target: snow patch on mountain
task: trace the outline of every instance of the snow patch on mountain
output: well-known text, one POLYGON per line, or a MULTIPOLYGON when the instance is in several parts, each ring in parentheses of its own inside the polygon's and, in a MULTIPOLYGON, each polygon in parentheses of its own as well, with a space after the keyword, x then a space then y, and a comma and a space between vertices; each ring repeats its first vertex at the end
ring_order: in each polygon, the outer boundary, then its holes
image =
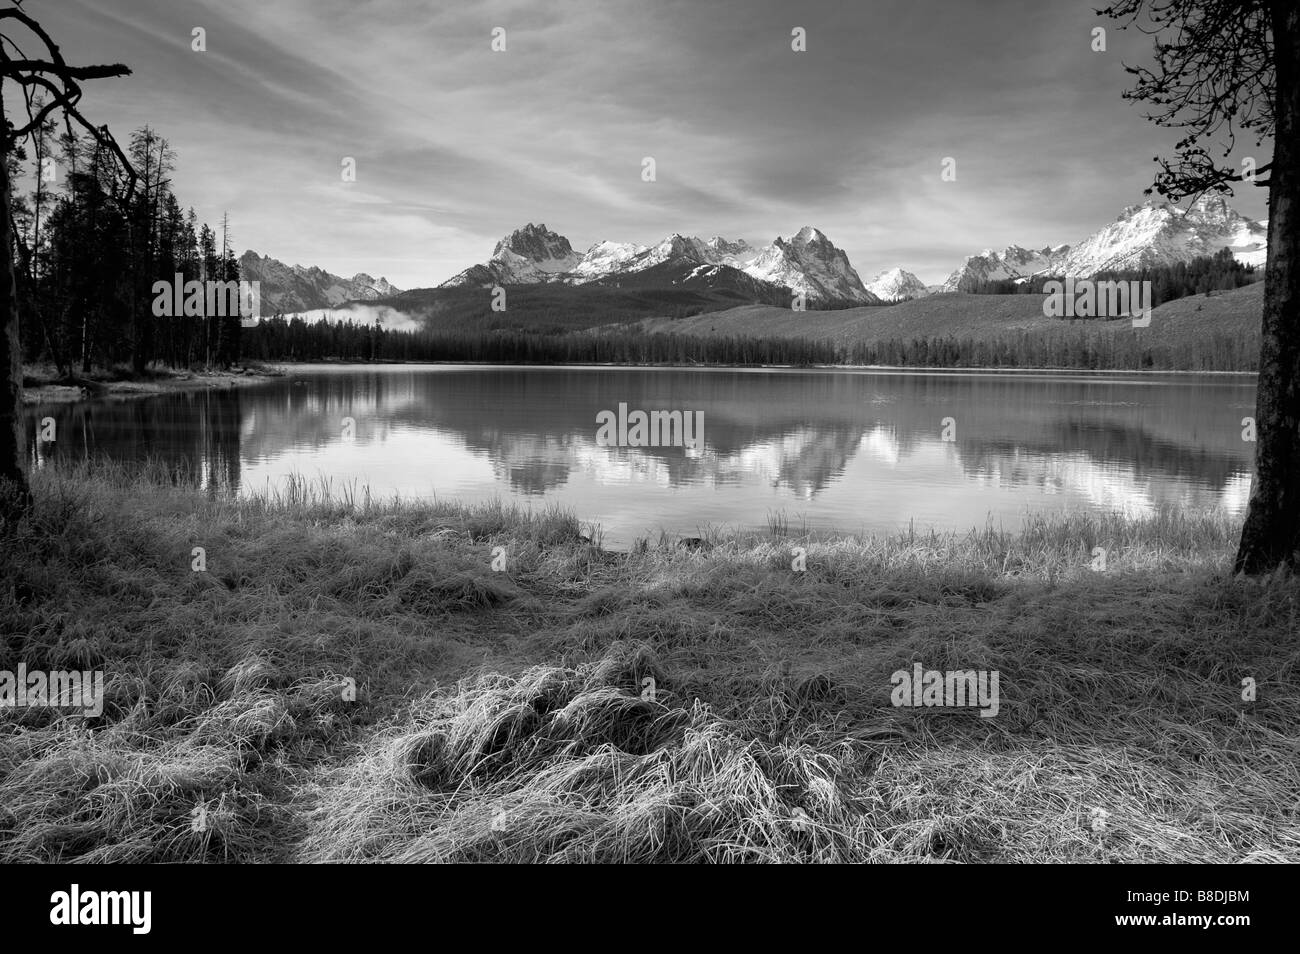
POLYGON ((1263 265, 1266 255, 1267 227, 1231 210, 1223 196, 1206 196, 1200 198, 1185 210, 1168 202, 1152 200, 1124 209, 1116 220, 1075 246, 1062 265, 1062 274, 1071 277, 1087 277, 1105 270, 1132 269, 1187 261, 1197 256, 1214 254, 1224 247, 1230 248, 1237 259, 1245 264, 1263 265))
POLYGON ((1027 279, 1040 274, 1054 275, 1059 274, 1059 270, 1070 250, 1069 245, 1063 245, 1033 250, 1014 245, 999 251, 987 249, 976 255, 967 257, 961 266, 953 272, 943 284, 942 288, 944 292, 971 291, 982 282, 989 281, 1027 279))
POLYGON ((1203 196, 1185 210, 1167 201, 1151 200, 1124 209, 1114 221, 1073 246, 1064 245, 1032 251, 1013 245, 1000 252, 989 250, 969 258, 944 281, 943 291, 970 291, 981 282, 993 280, 1024 280, 1037 275, 1088 278, 1102 271, 1135 269, 1186 262, 1198 256, 1213 255, 1226 246, 1240 263, 1257 266, 1265 264, 1267 249, 1267 224, 1251 220, 1230 208, 1223 196, 1203 196))
POLYGON ((550 230, 543 224, 528 223, 524 228, 515 230, 497 243, 488 262, 473 266, 445 281, 439 286, 533 284, 558 280, 580 263, 582 257, 574 252, 566 238, 550 230))
POLYGON ((741 269, 756 257, 757 251, 744 240, 730 241, 717 236, 707 241, 695 237, 674 233, 653 246, 616 246, 614 255, 601 254, 596 261, 590 253, 572 273, 572 281, 586 281, 621 273, 633 273, 646 270, 665 263, 711 265, 725 265, 741 269))
POLYGON ((526 260, 542 273, 555 274, 566 272, 576 265, 580 259, 566 238, 550 230, 543 224, 535 225, 530 223, 522 229, 518 229, 498 242, 493 254, 493 259, 510 257, 526 260))
POLYGON ((896 267, 881 272, 865 286, 867 290, 883 301, 897 301, 913 298, 920 298, 930 293, 929 288, 915 275, 900 267, 896 267))
POLYGON ((729 241, 719 236, 715 236, 706 243, 707 253, 714 264, 725 264, 742 270, 757 258, 759 251, 743 239, 733 241, 729 241))
POLYGON ((779 237, 759 254, 757 258, 743 269, 748 275, 803 294, 809 302, 840 301, 855 301, 861 303, 878 303, 879 299, 865 287, 843 251, 838 248, 818 229, 806 226, 789 240, 779 237))
POLYGON ((630 243, 617 243, 609 241, 602 241, 591 246, 567 277, 569 281, 580 283, 597 279, 624 270, 626 266, 648 251, 647 247, 630 243))
POLYGON ((707 240, 675 232, 651 246, 605 241, 596 243, 580 256, 573 253, 566 238, 531 224, 500 241, 488 262, 471 267, 442 283, 442 287, 559 281, 576 284, 612 280, 654 270, 652 275, 671 274, 688 281, 723 276, 717 269, 726 266, 761 282, 803 293, 809 304, 846 301, 874 304, 880 300, 866 289, 845 255, 819 230, 807 226, 788 240, 781 237, 761 251, 743 239, 729 240, 717 235, 707 240))

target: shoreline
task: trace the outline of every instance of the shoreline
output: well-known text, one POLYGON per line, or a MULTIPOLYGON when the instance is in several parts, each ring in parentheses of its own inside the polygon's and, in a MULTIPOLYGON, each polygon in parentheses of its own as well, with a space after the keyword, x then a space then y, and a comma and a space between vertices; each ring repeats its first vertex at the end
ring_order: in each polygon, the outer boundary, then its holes
POLYGON ((747 371, 779 370, 786 371, 871 371, 897 373, 949 374, 1058 375, 1200 375, 1257 377, 1257 371, 1188 370, 1178 369, 1088 369, 1041 367, 1029 368, 916 366, 912 365, 861 365, 723 364, 676 364, 583 362, 568 364, 542 364, 438 361, 378 361, 370 362, 322 361, 318 362, 286 362, 276 365, 282 376, 299 370, 316 368, 357 369, 377 367, 429 367, 563 369, 570 370, 603 369, 724 370, 747 371))
POLYGON ((37 379, 37 383, 23 386, 22 399, 24 407, 98 400, 126 400, 193 391, 253 386, 268 383, 292 374, 320 370, 357 370, 371 368, 516 368, 521 369, 722 371, 866 372, 897 374, 1013 376, 1028 377, 1039 375, 1095 377, 1100 376, 1182 376, 1257 377, 1257 372, 1153 369, 996 368, 963 368, 881 365, 757 365, 585 363, 563 364, 518 364, 470 362, 401 361, 349 362, 322 361, 318 362, 293 362, 227 371, 189 372, 160 372, 141 379, 75 379, 78 383, 62 383, 38 368, 24 368, 24 380, 37 379))
POLYGON ((37 378, 37 384, 23 386, 22 401, 25 407, 47 404, 61 404, 93 400, 122 400, 193 391, 257 385, 286 376, 285 372, 276 366, 251 368, 245 367, 236 370, 195 372, 185 371, 169 371, 150 374, 140 379, 126 378, 115 380, 98 379, 94 377, 74 378, 75 383, 62 383, 40 366, 24 366, 24 379, 37 378))

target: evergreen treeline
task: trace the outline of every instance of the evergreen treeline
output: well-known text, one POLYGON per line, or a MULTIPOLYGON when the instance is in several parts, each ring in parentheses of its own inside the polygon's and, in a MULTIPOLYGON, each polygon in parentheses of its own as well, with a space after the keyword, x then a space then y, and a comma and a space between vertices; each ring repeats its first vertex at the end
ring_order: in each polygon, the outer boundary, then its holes
POLYGON ((1152 335, 1099 332, 1075 326, 1002 334, 979 339, 960 339, 955 337, 902 339, 858 343, 849 348, 843 360, 850 364, 953 368, 1041 368, 1119 370, 1257 371, 1260 344, 1257 335, 1243 337, 1221 334, 1169 344, 1152 335))
MULTIPOLYGON (((1255 268, 1237 262, 1229 249, 1225 248, 1212 255, 1199 256, 1189 261, 1140 269, 1104 271, 1094 276, 1095 281, 1151 281, 1152 308, 1171 300, 1218 290, 1231 290, 1254 282, 1260 277, 1255 268)), ((1019 283, 1010 279, 984 281, 975 286, 973 294, 1044 294, 1044 287, 1048 281, 1065 281, 1059 276, 1039 275, 1019 283)))
POLYGON ((167 141, 147 126, 132 134, 127 153, 138 179, 130 190, 120 164, 111 152, 95 139, 66 132, 56 137, 53 120, 33 135, 31 155, 25 147, 5 156, 15 186, 28 174, 35 184, 30 195, 14 195, 15 264, 24 360, 53 362, 62 377, 125 363, 138 375, 153 361, 183 368, 196 365, 229 367, 240 359, 240 320, 238 314, 156 318, 154 283, 160 280, 239 281, 239 266, 225 227, 220 238, 205 224, 200 225, 193 210, 183 212, 170 186, 176 158, 167 141))
POLYGON ((1097 331, 1081 321, 1056 329, 1014 332, 980 338, 935 337, 897 338, 838 347, 827 341, 793 338, 702 337, 634 331, 539 334, 527 331, 396 331, 350 322, 314 322, 276 317, 244 330, 244 350, 249 359, 272 361, 432 361, 529 364, 572 363, 795 365, 841 364, 947 368, 1037 368, 1143 370, 1256 371, 1259 338, 1223 334, 1171 343, 1154 335, 1124 330, 1097 331))
POLYGON ((835 363, 839 352, 827 342, 791 338, 703 337, 635 331, 544 334, 521 330, 437 331, 390 330, 349 321, 307 322, 300 318, 287 319, 278 316, 243 330, 243 349, 247 359, 273 361, 444 361, 482 363, 558 363, 773 364, 806 365, 835 363))

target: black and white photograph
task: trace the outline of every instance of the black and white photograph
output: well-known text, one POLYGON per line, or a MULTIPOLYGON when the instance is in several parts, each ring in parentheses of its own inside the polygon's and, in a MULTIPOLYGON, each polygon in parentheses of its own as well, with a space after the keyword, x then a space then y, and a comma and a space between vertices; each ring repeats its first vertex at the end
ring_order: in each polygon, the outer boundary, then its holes
MULTIPOLYGON (((1087 864, 1110 887, 1070 901, 1115 937, 1181 927, 1230 945, 1250 938, 1252 895, 1227 867, 1300 863, 1300 5, 1274 0, 0 0, 0 228, 0 866, 52 866, 32 923, 142 936, 175 909, 147 892, 113 892, 116 866, 188 866, 153 883, 270 864, 1087 864)), ((935 891, 960 890, 937 868, 935 891)))

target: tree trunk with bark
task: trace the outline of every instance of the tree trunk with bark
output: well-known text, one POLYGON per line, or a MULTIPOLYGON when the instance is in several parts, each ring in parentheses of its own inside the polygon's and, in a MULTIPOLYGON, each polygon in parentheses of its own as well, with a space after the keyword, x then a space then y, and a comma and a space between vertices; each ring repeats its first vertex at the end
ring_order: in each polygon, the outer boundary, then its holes
MULTIPOLYGON (((0 506, 3 510, 0 517, 10 517, 29 502, 22 420, 22 365, 15 275, 12 256, 14 243, 9 212, 11 205, 11 185, 6 161, 12 143, 6 136, 0 143, 0 207, 0 289, 0 371, 3 378, 0 387, 0 506)), ((7 128, 3 108, 3 98, 0 94, 0 130, 7 128)))
POLYGON ((1235 564, 1236 571, 1253 574, 1268 573, 1282 566, 1300 568, 1300 266, 1295 257, 1300 244, 1300 54, 1300 6, 1289 0, 1273 5, 1273 34, 1276 71, 1274 156, 1269 178, 1268 256, 1265 273, 1265 293, 1256 415, 1257 435, 1255 477, 1235 564))

